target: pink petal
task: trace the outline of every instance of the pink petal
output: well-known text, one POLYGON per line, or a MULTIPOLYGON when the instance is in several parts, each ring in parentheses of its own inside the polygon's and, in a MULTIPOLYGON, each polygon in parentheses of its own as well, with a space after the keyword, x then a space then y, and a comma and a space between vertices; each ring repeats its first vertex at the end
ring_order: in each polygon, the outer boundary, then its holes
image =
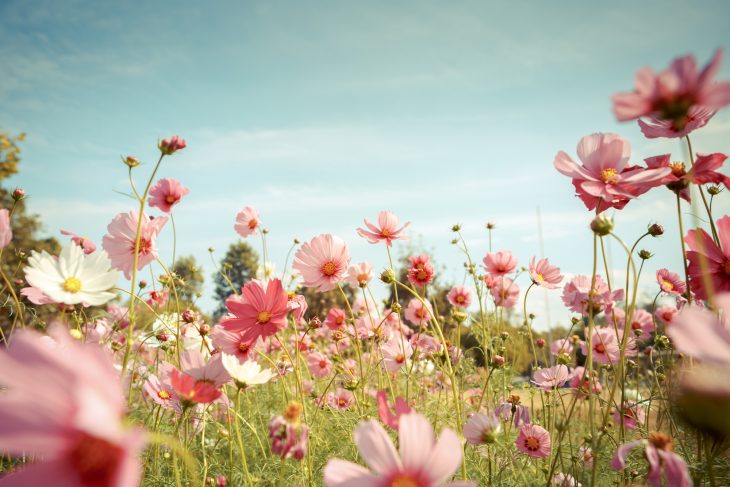
POLYGON ((363 459, 368 465, 373 470, 379 474, 385 475, 401 469, 401 462, 390 438, 380 424, 375 421, 371 420, 369 421, 361 422, 356 428, 354 432, 354 441, 363 459))

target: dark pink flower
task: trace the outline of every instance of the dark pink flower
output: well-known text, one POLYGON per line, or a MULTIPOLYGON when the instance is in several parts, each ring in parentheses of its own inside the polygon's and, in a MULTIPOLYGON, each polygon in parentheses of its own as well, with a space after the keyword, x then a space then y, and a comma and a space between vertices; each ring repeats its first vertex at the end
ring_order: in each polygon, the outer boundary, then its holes
POLYGON ((184 139, 179 138, 176 134, 175 136, 161 140, 158 145, 159 150, 165 155, 172 155, 177 151, 186 148, 186 143, 184 139))
POLYGON ((346 321, 346 316, 345 311, 339 308, 331 308, 328 312, 325 318, 324 325, 331 330, 334 330, 342 328, 346 321))
POLYGON ((663 268, 656 271, 656 279, 662 291, 669 294, 680 295, 686 291, 686 287, 685 283, 677 273, 672 272, 665 268, 663 268))
POLYGON ((730 216, 726 215, 718 220, 716 224, 717 230, 722 247, 717 245, 704 229, 688 230, 685 240, 690 249, 686 254, 689 261, 688 271, 691 289, 698 299, 707 300, 710 294, 706 288, 703 275, 711 281, 713 293, 730 292, 730 216), (704 264, 707 268, 703 269, 704 264))
POLYGON ((722 56, 722 51, 718 49, 709 63, 702 71, 698 71, 694 56, 690 55, 675 59, 669 68, 657 74, 649 67, 642 68, 637 74, 635 80, 635 88, 633 92, 620 93, 613 96, 614 110, 618 121, 626 121, 648 117, 648 122, 639 122, 646 137, 681 137, 702 126, 719 110, 730 103, 730 81, 714 82, 714 78, 718 71, 722 56))
POLYGON ((412 283, 421 286, 425 286, 433 281, 434 273, 434 269, 432 264, 428 255, 423 254, 421 255, 409 257, 410 266, 408 270, 408 280, 412 283))
POLYGON ((158 181, 149 191, 149 205, 158 209, 166 213, 172 212, 172 207, 179 203, 183 197, 189 193, 189 189, 185 188, 177 179, 169 178, 165 178, 158 181))
POLYGON ((288 296, 282 285, 280 280, 275 278, 268 281, 265 289, 258 280, 251 280, 243 286, 241 296, 233 296, 226 300, 226 306, 233 316, 221 319, 221 326, 229 331, 242 333, 244 339, 252 343, 258 339, 270 337, 286 327, 286 318, 288 311, 288 296))
POLYGON ((515 444, 518 450, 533 458, 545 458, 550 455, 551 445, 550 433, 540 426, 533 424, 527 424, 522 426, 516 439, 515 444))
POLYGON ((399 220, 396 215, 389 211, 381 211, 378 216, 378 226, 373 225, 367 218, 363 219, 367 229, 361 228, 356 229, 358 234, 372 244, 376 244, 380 242, 385 242, 387 246, 391 246, 393 241, 398 239, 407 240, 406 236, 401 235, 403 231, 407 228, 410 222, 406 222, 402 227, 398 228, 399 220))
POLYGON ((396 397, 394 405, 394 410, 391 410, 387 400, 387 392, 382 390, 377 392, 376 397, 378 408, 378 414, 380 419, 384 424, 392 429, 397 431, 399 426, 399 420, 402 415, 410 413, 412 410, 407 403, 402 397, 396 397))
POLYGON ((730 179, 719 171, 728 157, 722 153, 702 154, 698 153, 691 169, 687 171, 684 162, 672 162, 670 153, 644 159, 647 165, 651 169, 668 168, 672 171, 662 179, 661 183, 687 201, 691 202, 690 192, 689 188, 690 184, 723 184, 730 189, 730 179))

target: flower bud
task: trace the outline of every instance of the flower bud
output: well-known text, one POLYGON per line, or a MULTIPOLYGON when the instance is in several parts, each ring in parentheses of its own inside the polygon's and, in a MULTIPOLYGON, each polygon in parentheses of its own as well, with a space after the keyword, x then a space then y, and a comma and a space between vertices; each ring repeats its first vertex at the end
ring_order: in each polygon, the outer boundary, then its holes
POLYGON ((538 338, 535 343, 538 348, 543 348, 545 345, 545 340, 542 338, 538 338))
POLYGON ((591 222, 590 227, 593 232, 599 236, 606 236, 612 232, 614 225, 613 220, 603 214, 599 215, 591 222))
POLYGON ((396 279, 394 271, 392 269, 388 268, 383 271, 380 276, 380 279, 383 283, 388 284, 392 284, 395 280, 396 279))
POLYGON ((638 254, 639 256, 642 260, 646 260, 650 259, 653 255, 650 251, 643 249, 641 250, 640 250, 638 254))
POLYGON ((182 320, 186 323, 191 323, 195 321, 196 319, 196 314, 194 310, 190 309, 186 309, 182 314, 181 316, 182 320))
POLYGON ((506 341, 509 337, 509 332, 505 331, 504 331, 500 333, 500 338, 504 341, 506 341))
POLYGON ((126 157, 122 159, 123 163, 127 165, 129 168, 133 168, 139 166, 140 162, 136 157, 132 156, 126 156, 126 157))
POLYGON ((461 225, 459 224, 454 224, 451 229, 454 232, 459 232, 461 229, 461 225))
POLYGON ((491 222, 489 222, 485 225, 488 230, 493 230, 496 226, 496 224, 491 222))
POLYGON ((25 191, 21 188, 18 187, 13 191, 12 196, 13 200, 16 201, 22 200, 25 196, 25 191))
POLYGON ((147 281, 145 280, 140 280, 139 283, 139 288, 142 289, 146 288, 147 286, 147 281))
POLYGON ((558 364, 567 365, 571 362, 571 357, 567 353, 563 352, 559 354, 557 358, 557 362, 558 364))
POLYGON ((176 151, 184 149, 186 146, 185 140, 180 138, 176 135, 169 138, 164 139, 158 143, 158 147, 163 155, 173 155, 176 151))
POLYGON ((663 235, 664 231, 664 230, 663 226, 657 223, 655 223, 649 226, 647 231, 651 236, 656 237, 663 235))
POLYGON ((468 315, 462 310, 456 308, 452 308, 452 317, 457 323, 461 323, 465 322, 468 317, 468 315))
POLYGON ((504 365, 505 361, 504 357, 500 355, 494 355, 492 358, 492 366, 495 367, 501 367, 504 365))
POLYGON ((398 302, 394 302, 391 306, 391 308, 392 312, 396 314, 400 314, 402 310, 402 306, 398 302))
POLYGON ((720 187, 716 186, 717 185, 712 185, 707 188, 708 194, 712 195, 710 196, 714 196, 718 195, 721 191, 720 187))

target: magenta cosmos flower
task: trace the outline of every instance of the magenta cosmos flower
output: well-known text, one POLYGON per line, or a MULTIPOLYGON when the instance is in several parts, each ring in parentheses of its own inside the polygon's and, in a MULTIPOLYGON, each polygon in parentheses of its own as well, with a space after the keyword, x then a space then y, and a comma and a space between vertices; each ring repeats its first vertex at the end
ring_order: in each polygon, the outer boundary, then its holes
POLYGON ((378 408, 378 414, 381 421, 387 426, 394 430, 398 431, 400 417, 411 412, 412 411, 405 399, 401 397, 396 397, 392 410, 387 401, 387 392, 383 390, 377 392, 376 397, 378 408))
POLYGON ((692 169, 687 171, 684 162, 672 162, 670 153, 651 157, 644 160, 650 169, 663 168, 669 168, 671 172, 663 179, 661 183, 687 201, 691 203, 689 184, 723 184, 730 189, 730 178, 719 172, 727 158, 723 153, 701 154, 697 153, 692 169))
POLYGON ((717 295, 715 299, 717 308, 720 312, 721 319, 714 313, 703 307, 695 305, 686 306, 674 319, 671 325, 667 327, 667 333, 670 337, 677 351, 693 357, 704 362, 720 365, 730 366, 730 294, 717 295))
POLYGON ((245 238, 257 234, 257 230, 260 225, 260 221, 258 211, 252 207, 246 207, 237 213, 234 229, 241 237, 245 238))
POLYGON ((399 218, 393 213, 389 211, 381 211, 378 215, 378 225, 373 225, 367 218, 363 219, 367 229, 361 228, 356 229, 358 234, 372 244, 376 244, 381 242, 385 242, 387 246, 391 246, 393 241, 398 239, 407 240, 408 237, 400 234, 409 226, 410 222, 406 222, 402 227, 398 228, 399 222, 399 218))
POLYGON ((255 342, 259 337, 266 338, 275 334, 286 327, 286 318, 288 311, 288 296, 279 279, 275 278, 268 281, 265 289, 258 280, 251 280, 243 286, 241 296, 231 296, 226 301, 226 307, 235 316, 224 318, 221 322, 221 326, 225 329, 232 332, 241 333, 241 340, 251 343, 255 342))
POLYGON ((709 63, 702 71, 698 71, 694 56, 690 55, 675 59, 669 68, 657 74, 649 67, 642 68, 636 75, 634 91, 613 95, 614 113, 619 121, 628 121, 645 117, 648 120, 638 120, 642 131, 648 138, 663 137, 683 137, 695 129, 704 126, 717 111, 730 103, 730 81, 716 83, 713 79, 718 72, 723 52, 718 49, 709 63))
POLYGON ((529 273, 532 280, 536 285, 549 289, 556 289, 562 281, 563 277, 560 272, 560 268, 549 263, 548 259, 544 258, 536 262, 534 256, 529 264, 529 273))
POLYGON ((634 448, 643 447, 643 455, 649 466, 647 481, 651 487, 692 487, 693 484, 685 461, 672 451, 672 439, 665 434, 657 432, 652 432, 647 440, 635 440, 622 445, 618 448, 612 460, 612 469, 619 470, 626 468, 626 458, 634 448))
MULTIPOLYGON (((108 234, 103 237, 102 245, 110 257, 113 267, 123 272, 126 279, 131 279, 132 271, 134 264, 137 225, 139 220, 137 211, 117 214, 107 228, 108 234)), ((156 238, 167 221, 167 217, 152 218, 143 213, 142 217, 137 270, 141 269, 158 258, 158 253, 156 245, 156 238)))
POLYGON ((180 150, 186 148, 186 144, 185 140, 176 135, 171 137, 163 139, 159 142, 158 147, 163 155, 171 155, 180 150))
POLYGON ((410 264, 407 275, 408 279, 411 283, 421 286, 424 286, 432 282, 434 277, 435 272, 429 256, 425 254, 409 257, 410 264))
POLYGON ((661 268, 656 273, 656 279, 662 292, 675 295, 682 295, 686 290, 686 284, 677 273, 672 272, 665 268, 661 268))
POLYGON ((710 294, 705 287, 703 275, 705 271, 709 279, 714 293, 730 292, 730 216, 726 215, 717 221, 716 227, 722 247, 717 245, 705 230, 700 229, 688 231, 685 240, 690 249, 686 254, 689 261, 688 271, 691 289, 699 299, 707 300, 710 294), (706 265, 706 271, 702 268, 706 265))
POLYGON ((663 178, 672 172, 669 168, 648 169, 637 166, 627 166, 631 150, 629 142, 616 134, 604 133, 597 133, 582 137, 577 146, 577 154, 583 164, 579 165, 566 153, 561 150, 555 157, 554 166, 562 174, 572 178, 578 196, 590 211, 600 205, 601 211, 611 207, 621 209, 631 200, 660 184, 663 178))
POLYGON ((399 454, 388 435, 381 425, 375 421, 362 421, 354 431, 354 440, 362 458, 367 463, 371 470, 350 462, 338 459, 331 459, 324 468, 324 484, 328 487, 346 487, 351 486, 368 487, 401 486, 436 487, 440 486, 459 487, 475 486, 473 482, 466 481, 456 482, 448 481, 460 466, 463 456, 461 442, 453 430, 445 428, 436 441, 432 426, 423 415, 415 413, 401 415, 399 422, 399 454))
POLYGON ((0 353, 0 368, 11 373, 4 374, 0 381, 5 389, 0 396, 0 450, 10 455, 32 457, 38 461, 3 477, 1 484, 12 486, 30 486, 51 485, 59 487, 136 487, 140 482, 141 466, 138 456, 145 443, 144 434, 139 430, 126 428, 123 423, 126 403, 119 378, 110 356, 95 344, 83 345, 71 338, 65 330, 58 328, 52 330, 52 338, 27 329, 14 333, 11 347, 0 353))
POLYGON ((158 181, 150 190, 149 205, 158 209, 166 213, 170 213, 175 205, 180 202, 183 197, 189 193, 189 189, 185 188, 177 179, 169 178, 165 178, 158 181))
POLYGON ((533 458, 545 458, 550 455, 551 445, 551 441, 549 432, 540 426, 533 424, 526 424, 521 427, 515 442, 515 445, 520 452, 524 453, 533 458))
POLYGON ((447 298, 450 304, 457 307, 465 309, 468 308, 471 303, 472 295, 471 297, 471 292, 468 288, 461 286, 454 286, 447 295, 447 298))
POLYGON ((303 244, 301 248, 296 252, 292 268, 301 274, 304 287, 311 287, 320 292, 325 292, 336 288, 347 270, 350 261, 350 257, 347 245, 344 240, 330 234, 322 234, 303 244))

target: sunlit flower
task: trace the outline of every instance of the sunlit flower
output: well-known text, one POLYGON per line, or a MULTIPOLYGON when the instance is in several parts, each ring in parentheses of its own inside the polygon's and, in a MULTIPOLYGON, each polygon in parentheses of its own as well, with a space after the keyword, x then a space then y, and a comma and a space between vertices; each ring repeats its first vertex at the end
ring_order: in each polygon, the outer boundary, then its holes
POLYGON ((393 337, 380 348, 383 356, 383 367, 389 372, 395 372, 399 370, 413 354, 413 349, 410 342, 397 335, 393 337))
POLYGON ((549 289, 557 289, 563 278, 562 274, 560 274, 560 268, 549 263, 548 259, 543 258, 536 262, 533 256, 529 266, 529 273, 532 280, 536 285, 549 289))
POLYGON ((85 254, 93 253, 96 249, 96 245, 89 238, 80 236, 71 231, 62 229, 60 232, 64 235, 71 236, 71 241, 75 244, 82 248, 85 254))
POLYGON ((223 353, 221 360, 222 365, 231 377, 236 385, 240 389, 246 389, 252 386, 264 384, 270 381, 274 375, 270 368, 263 369, 259 363, 253 360, 248 360, 241 362, 236 356, 223 353))
POLYGON ((626 468, 626 458, 634 448, 642 447, 644 456, 649 465, 649 473, 647 480, 651 487, 691 487, 693 483, 689 474, 688 468, 684 460, 672 451, 672 439, 663 433, 654 432, 645 440, 635 440, 619 446, 612 460, 612 468, 619 470, 626 468))
POLYGON ((260 221, 258 211, 252 207, 245 207, 237 213, 234 229, 240 236, 245 238, 252 235, 256 235, 260 225, 260 221))
MULTIPOLYGON (((119 213, 107 227, 108 234, 103 237, 102 245, 108 254, 113 267, 123 272, 126 279, 131 279, 134 263, 134 257, 136 245, 136 236, 138 221, 138 212, 133 210, 127 213, 119 213)), ((141 227, 137 265, 137 270, 140 270, 159 257, 156 245, 156 238, 167 221, 167 217, 150 218, 147 214, 142 214, 141 227)))
POLYGON ((372 278, 372 265, 366 261, 361 263, 352 265, 348 268, 348 272, 345 281, 353 288, 362 288, 366 287, 372 278))
POLYGON ((361 228, 356 229, 358 234, 372 244, 376 244, 380 242, 385 242, 387 246, 391 246, 393 241, 398 239, 407 240, 406 236, 401 235, 403 231, 407 228, 410 222, 406 222, 402 227, 398 228, 399 220, 396 215, 389 211, 381 211, 378 215, 378 226, 372 224, 367 218, 363 219, 367 229, 361 228))
POLYGON ((171 178, 160 179, 149 191, 149 206, 156 208, 166 213, 170 213, 173 206, 177 205, 185 195, 189 194, 189 189, 185 188, 177 179, 171 178))
POLYGON ((303 244, 301 248, 296 252, 292 267, 302 275, 304 287, 311 287, 320 292, 325 292, 336 288, 338 284, 343 278, 350 262, 350 257, 347 245, 344 240, 330 234, 322 234, 303 244))
POLYGON ((420 286, 424 286, 432 282, 434 277, 435 272, 429 256, 424 254, 421 255, 409 257, 409 268, 407 274, 408 280, 412 283, 420 286))
POLYGON ((496 279, 495 285, 490 289, 490 293, 496 305, 506 308, 510 308, 516 305, 519 298, 520 290, 519 286, 510 278, 505 276, 496 279))
POLYGON ((331 308, 328 312, 325 318, 324 325, 331 330, 335 330, 343 327, 346 321, 346 316, 345 311, 339 308, 331 308))
POLYGON ((464 309, 468 308, 470 306, 472 297, 470 289, 462 286, 455 286, 448 292, 447 297, 448 301, 454 306, 464 309))
POLYGON ((307 358, 307 362, 310 373, 317 378, 322 378, 332 374, 332 363, 329 358, 320 352, 310 352, 307 358))
POLYGON ((723 184, 730 188, 730 178, 719 171, 728 156, 720 153, 706 154, 697 153, 692 168, 688 172, 684 163, 671 160, 671 155, 667 154, 651 157, 644 160, 649 168, 670 168, 671 172, 662 180, 662 184, 676 193, 686 201, 691 203, 690 184, 696 184, 700 185, 712 183, 717 184, 723 184))
POLYGON ((428 301, 424 302, 416 298, 411 298, 405 311, 405 318, 414 325, 419 327, 427 324, 433 315, 432 307, 428 301))
POLYGON ((279 279, 271 279, 264 288, 261 283, 255 280, 250 281, 243 286, 241 297, 234 296, 226 300, 226 307, 234 315, 221 319, 221 326, 229 331, 242 333, 242 339, 254 343, 259 337, 268 338, 286 327, 286 316, 288 312, 288 296, 279 279))
POLYGON ((691 290, 700 299, 706 299, 711 295, 705 287, 705 278, 709 279, 714 293, 730 292, 730 243, 730 216, 726 215, 719 219, 716 224, 717 230, 722 247, 718 246, 706 231, 702 229, 691 230, 687 232, 685 240, 690 250, 686 251, 689 262, 688 269, 691 290))
POLYGON ((550 455, 551 445, 550 433, 540 426, 533 424, 527 424, 522 426, 516 439, 515 444, 518 450, 533 458, 545 458, 550 455))

